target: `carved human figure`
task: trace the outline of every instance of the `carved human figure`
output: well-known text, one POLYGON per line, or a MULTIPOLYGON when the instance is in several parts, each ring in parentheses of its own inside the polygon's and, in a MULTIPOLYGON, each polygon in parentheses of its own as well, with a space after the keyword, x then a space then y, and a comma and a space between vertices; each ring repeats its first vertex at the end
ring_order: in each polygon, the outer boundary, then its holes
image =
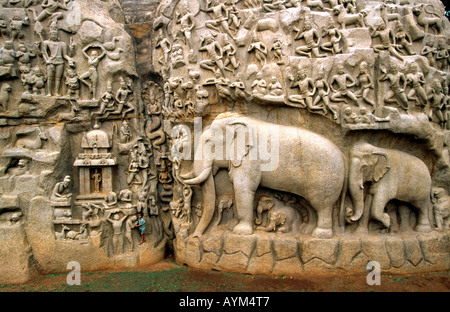
POLYGON ((109 192, 107 196, 106 196, 104 200, 103 205, 105 209, 109 209, 116 208, 117 206, 117 194, 114 192, 109 192))
POLYGON ((399 46, 405 50, 408 55, 413 55, 416 53, 411 50, 412 44, 412 39, 404 29, 403 24, 399 21, 397 21, 396 26, 396 36, 395 34, 396 41, 398 45, 399 46))
POLYGON ((264 96, 267 92, 267 82, 263 79, 262 74, 261 72, 258 72, 254 81, 253 81, 251 86, 252 90, 252 95, 260 96, 264 96))
POLYGON ((375 52, 387 51, 393 56, 398 58, 399 60, 404 61, 403 57, 396 51, 395 46, 396 48, 395 36, 392 30, 383 22, 381 22, 376 29, 371 29, 370 33, 371 37, 379 37, 382 44, 376 44, 372 46, 375 52))
POLYGON ((78 98, 79 97, 80 85, 79 81, 80 81, 79 77, 75 69, 70 67, 67 71, 66 83, 67 89, 67 95, 70 97, 74 97, 78 98))
POLYGON ((268 52, 266 47, 263 42, 260 41, 258 37, 255 32, 252 38, 252 41, 247 51, 249 53, 254 53, 254 55, 258 63, 262 66, 266 64, 267 56, 268 52))
POLYGON ((155 48, 161 48, 162 52, 162 56, 158 58, 158 62, 162 65, 168 65, 169 59, 170 54, 172 49, 172 45, 170 41, 165 37, 161 35, 157 39, 155 48))
POLYGON ((10 99, 10 95, 12 91, 12 88, 10 84, 8 83, 3 83, 0 88, 0 112, 7 112, 10 99))
POLYGON ((271 49, 273 52, 273 56, 275 61, 278 65, 282 65, 285 64, 284 60, 285 54, 283 51, 283 43, 281 39, 281 36, 277 34, 273 42, 271 49))
POLYGON ((16 40, 17 39, 21 39, 25 36, 24 35, 22 30, 23 26, 28 26, 30 21, 29 20, 28 16, 27 16, 23 19, 18 15, 14 15, 10 20, 10 37, 12 41, 16 40))
POLYGON ((33 93, 36 94, 44 95, 45 93, 45 84, 47 80, 47 79, 44 74, 44 73, 39 66, 37 66, 32 69, 33 74, 31 82, 33 86, 33 93))
POLYGON ((345 101, 345 98, 350 98, 356 106, 360 106, 358 100, 356 96, 349 88, 353 87, 356 83, 354 79, 350 75, 346 73, 343 64, 337 64, 337 73, 331 78, 330 87, 333 92, 330 98, 333 101, 345 101))
POLYGON ((426 82, 423 73, 419 69, 419 65, 415 62, 409 63, 409 72, 406 76, 407 84, 411 86, 411 89, 407 95, 407 99, 417 101, 424 109, 427 104, 428 100, 424 87, 426 82))
POLYGON ((133 183, 141 184, 142 183, 142 179, 139 173, 139 164, 137 156, 137 151, 135 150, 131 150, 130 153, 130 161, 129 165, 128 170, 127 184, 131 185, 133 183))
POLYGON ((132 230, 134 227, 134 225, 137 221, 137 216, 131 216, 126 220, 125 227, 125 237, 127 241, 128 245, 128 250, 129 252, 133 252, 134 250, 134 244, 132 236, 132 230))
POLYGON ((359 68, 359 72, 356 80, 356 84, 355 85, 360 88, 358 93, 354 93, 358 96, 361 96, 364 101, 370 105, 375 106, 375 103, 369 98, 369 94, 372 89, 374 89, 373 81, 370 74, 369 69, 367 62, 363 61, 360 64, 359 68))
POLYGON ((86 209, 82 214, 82 220, 87 220, 90 218, 98 219, 99 218, 98 214, 99 210, 103 210, 105 208, 101 206, 93 203, 89 203, 87 202, 85 203, 84 203, 80 206, 84 209, 86 209))
POLYGON ((333 55, 338 54, 343 52, 343 48, 341 46, 340 48, 340 43, 343 37, 341 31, 337 29, 334 23, 334 20, 330 18, 330 19, 328 23, 328 27, 323 30, 322 34, 322 38, 329 36, 329 41, 324 43, 320 45, 320 48, 324 50, 332 53, 333 55))
POLYGON ((72 196, 72 193, 67 193, 68 189, 71 182, 71 178, 68 174, 67 176, 65 176, 62 182, 60 182, 56 183, 53 189, 50 199, 53 202, 71 203, 70 202, 72 196))
POLYGON ((133 111, 135 109, 128 97, 128 95, 132 93, 133 92, 131 88, 130 87, 130 82, 127 83, 121 76, 120 81, 120 87, 117 91, 115 97, 115 99, 118 105, 117 104, 117 109, 112 113, 117 114, 123 113, 122 114, 123 118, 129 112, 133 111), (123 108, 126 107, 125 111, 123 108))
POLYGON ((170 62, 173 69, 176 69, 185 66, 186 64, 183 47, 182 45, 176 42, 172 45, 170 56, 170 62))
POLYGON ((60 9, 65 10, 67 10, 66 3, 68 2, 61 3, 61 1, 59 0, 45 0, 41 3, 42 11, 38 14, 40 15, 36 15, 35 11, 31 9, 34 14, 34 17, 36 21, 41 22, 49 17, 52 17, 52 19, 56 18, 57 19, 61 19, 64 15, 60 12, 56 12, 60 9))
POLYGON ((190 223, 192 222, 191 205, 192 198, 193 194, 192 188, 188 185, 183 187, 183 206, 182 211, 183 209, 183 215, 185 216, 186 220, 186 222, 190 223))
POLYGON ((230 29, 231 29, 236 33, 238 32, 239 28, 241 25, 241 19, 238 13, 239 13, 234 2, 236 2, 233 0, 225 0, 224 4, 227 9, 228 13, 228 22, 230 29))
POLYGON ((236 60, 236 48, 231 41, 232 40, 226 40, 225 42, 225 46, 223 47, 224 63, 224 69, 229 70, 234 73, 236 69, 240 66, 240 62, 236 60), (227 66, 231 63, 232 68, 230 70, 227 66))
POLYGON ((290 88, 298 88, 300 95, 291 95, 288 97, 291 102, 296 103, 295 107, 306 108, 312 108, 313 102, 312 96, 315 94, 316 88, 312 79, 308 77, 305 69, 300 69, 298 73, 296 79, 292 74, 287 77, 290 81, 290 88))
POLYGON ((219 43, 215 40, 213 35, 210 33, 206 35, 199 51, 206 51, 209 56, 209 59, 203 60, 199 63, 201 68, 215 72, 216 70, 214 66, 217 66, 223 76, 225 76, 225 69, 223 59, 223 50, 219 43))
POLYGON ((129 143, 131 138, 131 132, 127 121, 125 120, 124 120, 121 125, 120 130, 120 142, 123 143, 129 143))
POLYGON ((33 74, 30 67, 23 67, 21 71, 21 75, 20 78, 25 89, 25 93, 26 92, 30 94, 32 93, 32 86, 33 88, 32 78, 33 74))
POLYGON ((110 218, 110 215, 107 219, 107 221, 111 223, 113 231, 113 235, 112 239, 113 245, 113 250, 115 255, 122 253, 123 249, 123 245, 122 228, 123 222, 127 217, 127 215, 124 215, 121 219, 118 212, 114 213, 113 219, 110 218))
POLYGON ((275 96, 281 96, 284 94, 282 86, 276 76, 272 76, 267 87, 267 89, 270 95, 275 96))
POLYGON ((308 17, 304 22, 303 29, 299 30, 301 29, 294 27, 294 31, 297 33, 294 40, 304 39, 306 45, 302 45, 296 48, 295 51, 298 54, 302 56, 312 57, 313 56, 317 58, 320 57, 326 57, 326 54, 320 54, 319 50, 319 46, 320 38, 319 33, 312 26, 311 22, 308 17))
POLYGON ((176 16, 175 19, 177 24, 180 24, 180 28, 179 33, 181 33, 184 37, 184 42, 188 47, 189 50, 193 49, 192 48, 191 35, 192 31, 195 27, 194 15, 190 12, 190 9, 187 1, 182 1, 180 4, 180 10, 176 12, 176 16))
POLYGON ((325 76, 324 67, 319 67, 318 75, 314 83, 316 90, 316 95, 312 104, 312 107, 315 108, 319 111, 323 109, 325 115, 327 113, 326 109, 333 113, 333 119, 337 121, 338 115, 336 110, 330 105, 329 98, 330 88, 327 82, 324 77, 325 76), (323 102, 324 107, 318 103, 323 102))
POLYGON ((25 44, 19 44, 18 47, 18 51, 16 52, 16 56, 19 67, 19 71, 23 71, 21 70, 25 67, 31 68, 31 58, 37 57, 36 56, 36 54, 31 50, 29 50, 25 44))
POLYGON ((81 82, 87 85, 92 95, 92 99, 95 100, 97 95, 98 73, 97 69, 100 61, 107 54, 103 47, 99 47, 102 49, 102 53, 100 55, 97 50, 93 49, 89 55, 87 52, 87 50, 94 48, 92 45, 88 45, 82 50, 83 56, 87 59, 89 68, 87 72, 83 73, 80 77, 81 82))
POLYGON ((42 55, 46 63, 47 67, 48 96, 56 95, 59 96, 60 94, 60 89, 61 81, 63 76, 65 60, 70 64, 74 61, 67 55, 67 45, 59 40, 57 31, 51 31, 49 40, 44 40, 42 49, 43 47, 42 55))
POLYGON ((439 123, 443 128, 445 125, 445 118, 443 113, 445 96, 443 92, 441 81, 439 79, 435 79, 432 83, 430 92, 428 96, 428 99, 430 103, 429 119, 432 120, 433 115, 437 117, 439 123))
POLYGON ((106 91, 104 92, 100 98, 99 108, 97 112, 93 112, 90 117, 97 116, 102 116, 106 118, 112 113, 115 111, 115 100, 112 88, 112 84, 108 81, 106 91))
POLYGON ((384 98, 384 102, 389 104, 391 103, 395 103, 399 102, 402 108, 408 113, 409 107, 408 100, 405 92, 406 84, 406 78, 404 74, 398 70, 398 65, 393 62, 389 62, 389 68, 387 72, 381 75, 378 81, 388 81, 389 83, 390 90, 385 94, 384 98))
POLYGON ((207 0, 206 11, 211 13, 213 19, 205 22, 205 26, 218 32, 222 32, 218 27, 220 26, 224 32, 234 39, 234 37, 229 27, 228 20, 229 12, 226 6, 218 0, 207 0))
POLYGON ((438 47, 436 48, 435 55, 435 64, 436 68, 442 71, 446 71, 450 62, 450 56, 446 43, 446 39, 444 38, 440 38, 438 42, 438 47))
POLYGON ((428 38, 425 42, 425 44, 421 51, 421 55, 426 57, 429 63, 429 65, 434 67, 435 65, 435 59, 434 57, 437 50, 438 49, 434 48, 434 38, 432 37, 428 37, 428 38))
POLYGON ((4 76, 8 76, 13 78, 18 76, 17 75, 15 65, 15 61, 17 57, 16 52, 14 49, 12 41, 9 40, 4 42, 4 44, 3 48, 0 48, 0 77, 4 76))
POLYGON ((286 9, 286 6, 284 5, 286 1, 287 0, 263 0, 261 5, 264 10, 268 12, 272 12, 276 10, 281 10, 286 9))
POLYGON ((101 189, 102 176, 101 172, 97 171, 99 170, 97 169, 96 168, 94 173, 92 173, 91 177, 94 183, 93 182, 94 188, 94 192, 96 193, 100 193, 101 189))
POLYGON ((446 230, 450 229, 450 199, 446 192, 443 188, 432 188, 432 197, 433 209, 434 219, 436 226, 437 230, 446 230))

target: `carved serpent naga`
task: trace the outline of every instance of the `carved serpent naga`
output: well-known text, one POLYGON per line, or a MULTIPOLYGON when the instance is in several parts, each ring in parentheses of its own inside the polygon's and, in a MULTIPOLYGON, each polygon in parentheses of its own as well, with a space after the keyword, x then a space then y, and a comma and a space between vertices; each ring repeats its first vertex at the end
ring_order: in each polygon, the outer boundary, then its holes
POLYGON ((162 90, 158 85, 153 82, 148 82, 144 87, 143 96, 144 100, 148 103, 147 112, 151 119, 147 120, 145 130, 147 137, 151 140, 153 148, 158 149, 156 150, 161 151, 161 145, 165 143, 166 137, 161 124, 162 114, 161 116, 162 108, 161 104, 165 95, 162 90))

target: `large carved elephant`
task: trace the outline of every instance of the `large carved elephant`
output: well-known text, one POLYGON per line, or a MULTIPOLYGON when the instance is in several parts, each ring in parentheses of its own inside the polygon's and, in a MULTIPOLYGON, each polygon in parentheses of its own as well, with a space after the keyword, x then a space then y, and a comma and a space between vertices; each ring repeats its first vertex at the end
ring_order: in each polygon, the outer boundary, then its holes
POLYGON ((361 218, 366 204, 371 218, 381 222, 386 228, 390 227, 391 221, 389 215, 383 211, 390 200, 394 199, 408 203, 414 206, 418 212, 418 219, 415 231, 426 232, 432 231, 429 220, 429 214, 431 207, 431 177, 428 169, 424 162, 418 158, 402 151, 377 147, 365 142, 360 142, 351 147, 348 180, 349 178, 349 191, 353 205, 353 211, 346 219, 351 222, 356 222, 361 218), (366 182, 370 184, 366 198, 364 198, 364 190, 366 182))
POLYGON ((195 156, 192 173, 179 175, 182 182, 189 185, 202 184, 204 211, 193 236, 201 236, 209 225, 214 214, 216 194, 214 176, 219 168, 227 168, 229 172, 229 177, 234 189, 235 206, 238 222, 233 231, 238 234, 252 234, 254 217, 255 193, 259 186, 291 193, 301 196, 307 200, 317 213, 317 225, 312 234, 316 237, 329 238, 333 236, 333 229, 332 213, 333 207, 343 192, 346 185, 346 164, 343 154, 339 148, 329 140, 315 133, 296 127, 279 125, 244 116, 234 113, 224 113, 217 115, 210 127, 202 131, 199 145, 194 151, 195 156), (245 141, 245 152, 238 148, 236 157, 225 157, 215 156, 208 159, 200 157, 203 150, 222 150, 224 156, 227 151, 232 150, 232 144, 237 143, 239 131, 244 131, 248 135, 245 141), (278 167, 262 170, 264 164, 268 164, 260 156, 260 147, 262 141, 270 146, 270 150, 277 159, 278 167), (225 134, 220 138, 220 129, 225 134), (259 157, 253 157, 257 151, 259 157), (269 143, 268 137, 272 137, 269 143))

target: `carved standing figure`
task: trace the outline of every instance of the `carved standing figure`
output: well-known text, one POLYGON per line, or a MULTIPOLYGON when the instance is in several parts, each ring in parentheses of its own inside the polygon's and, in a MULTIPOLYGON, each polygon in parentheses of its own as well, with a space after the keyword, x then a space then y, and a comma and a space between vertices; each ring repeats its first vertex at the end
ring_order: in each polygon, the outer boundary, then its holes
POLYGON ((87 59, 89 68, 88 71, 80 76, 80 80, 87 85, 92 95, 92 99, 95 100, 97 95, 98 73, 97 69, 100 61, 106 55, 106 51, 101 46, 102 52, 99 56, 97 50, 93 50, 89 55, 86 50, 93 48, 93 46, 89 45, 82 50, 83 56, 87 59), (86 80, 89 78, 90 82, 86 80))

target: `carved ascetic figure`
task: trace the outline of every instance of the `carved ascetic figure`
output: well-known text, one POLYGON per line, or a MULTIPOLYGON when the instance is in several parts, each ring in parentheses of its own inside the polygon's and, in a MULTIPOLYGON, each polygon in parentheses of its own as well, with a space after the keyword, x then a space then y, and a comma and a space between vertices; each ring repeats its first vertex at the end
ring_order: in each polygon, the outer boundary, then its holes
POLYGON ((264 195, 259 199, 257 207, 257 213, 255 221, 255 224, 258 225, 257 230, 261 230, 269 232, 271 231, 275 231, 283 233, 293 232, 294 233, 298 232, 300 224, 300 217, 297 211, 292 207, 283 203, 276 199, 274 199, 264 195))
POLYGON ((295 49, 295 52, 301 56, 313 57, 326 57, 326 54, 319 54, 319 48, 320 36, 318 32, 312 26, 312 24, 308 17, 305 21, 302 29, 301 30, 294 27, 294 31, 297 33, 294 40, 304 39, 305 45, 300 46, 295 49))
POLYGON ((354 145, 350 152, 349 177, 349 192, 351 196, 354 209, 349 221, 356 222, 361 218, 366 204, 372 219, 379 221, 388 229, 391 225, 391 220, 388 214, 383 211, 390 200, 396 199, 411 204, 417 212, 418 219, 415 231, 430 232, 429 212, 431 211, 431 178, 429 170, 422 160, 407 153, 398 150, 379 148, 363 141, 354 145), (365 183, 371 183, 367 192, 368 198, 364 198, 365 183))
POLYGON ((202 184, 202 189, 204 209, 202 217, 195 230, 194 236, 201 236, 209 225, 214 214, 216 194, 213 172, 213 168, 228 168, 230 172, 230 179, 233 184, 237 216, 239 223, 235 226, 233 231, 238 234, 251 234, 253 230, 255 192, 259 186, 292 193, 303 196, 316 211, 318 216, 317 225, 312 234, 317 237, 328 238, 333 235, 332 224, 332 209, 344 190, 346 171, 342 152, 330 141, 321 136, 304 129, 273 124, 237 114, 231 113, 219 114, 212 124, 210 129, 202 133, 201 142, 195 151, 193 172, 179 175, 183 183, 189 185, 202 184), (232 160, 223 160, 215 159, 212 154, 201 162, 199 154, 204 150, 211 150, 211 145, 222 144, 223 150, 227 150, 226 142, 213 142, 211 129, 221 129, 225 132, 225 128, 236 131, 242 130, 251 132, 267 138, 278 133, 280 151, 290 150, 290 153, 279 153, 278 168, 268 171, 261 170, 262 160, 249 160, 249 153, 253 153, 257 139, 255 135, 250 136, 250 140, 246 145, 246 151, 232 160), (307 159, 315 159, 314 169, 302 162, 307 159), (285 174, 292 171, 291 175, 285 174))
POLYGON ((60 92, 61 82, 64 72, 65 61, 67 61, 69 64, 74 61, 67 55, 67 45, 59 40, 57 31, 51 31, 49 40, 44 40, 42 50, 42 55, 45 61, 47 66, 47 70, 48 96, 56 95, 59 96, 60 92))
POLYGON ((285 64, 284 60, 285 54, 283 50, 283 43, 280 35, 277 35, 274 40, 272 45, 271 49, 273 52, 274 61, 279 65, 283 65, 285 64))
POLYGON ((128 248, 129 252, 133 252, 134 248, 134 243, 132 235, 132 229, 134 228, 134 224, 135 224, 137 220, 137 216, 130 216, 126 221, 125 237, 127 241, 128 245, 128 248))
POLYGON ((88 71, 80 76, 80 80, 87 85, 92 95, 92 99, 95 100, 97 95, 98 73, 97 68, 101 59, 107 54, 103 47, 98 47, 102 49, 102 53, 100 55, 93 45, 88 45, 82 50, 83 56, 87 59, 89 68, 88 71), (90 49, 92 49, 91 53, 89 54, 86 52, 90 49), (86 80, 89 79, 89 81, 86 80))
POLYGON ((262 74, 261 72, 258 72, 254 81, 253 81, 251 86, 252 90, 252 95, 258 96, 262 96, 266 95, 267 91, 267 82, 263 79, 262 74))
POLYGON ((262 66, 266 65, 268 50, 267 52, 267 47, 265 46, 263 42, 260 41, 258 37, 255 32, 255 34, 253 34, 252 41, 247 51, 249 53, 253 53, 257 62, 262 66))
POLYGON ((69 186, 71 182, 71 177, 66 175, 62 182, 60 182, 56 183, 51 194, 50 199, 52 202, 63 203, 70 203, 71 198, 73 193, 69 193, 68 190, 69 186))
POLYGON ((109 215, 106 219, 106 220, 111 223, 113 230, 113 235, 112 239, 113 247, 114 254, 119 254, 123 252, 123 242, 122 225, 127 216, 128 215, 125 215, 121 218, 118 212, 115 212, 112 220, 109 215))

